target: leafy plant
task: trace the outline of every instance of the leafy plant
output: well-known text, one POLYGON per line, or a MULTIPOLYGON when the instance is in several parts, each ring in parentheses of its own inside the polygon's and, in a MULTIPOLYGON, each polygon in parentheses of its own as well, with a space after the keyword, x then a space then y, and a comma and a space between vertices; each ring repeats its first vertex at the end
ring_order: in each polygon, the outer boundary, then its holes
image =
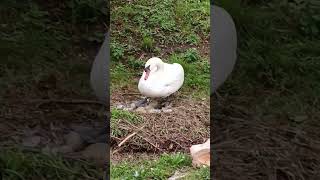
POLYGON ((135 124, 142 123, 142 118, 139 116, 130 112, 122 110, 114 109, 112 109, 111 114, 111 124, 110 122, 111 128, 111 133, 113 136, 120 137, 126 136, 128 132, 124 129, 122 129, 118 126, 121 124, 125 124, 127 122, 131 124, 135 124))
POLYGON ((200 56, 198 52, 195 48, 191 48, 187 50, 184 54, 184 58, 186 62, 191 63, 198 61, 200 58, 200 56))
POLYGON ((115 42, 111 43, 110 47, 111 51, 111 57, 112 61, 119 61, 122 57, 123 59, 125 48, 122 44, 118 43, 113 43, 115 42))
POLYGON ((154 47, 154 42, 153 38, 149 36, 145 36, 144 38, 143 36, 142 44, 142 48, 147 51, 151 52, 154 47))

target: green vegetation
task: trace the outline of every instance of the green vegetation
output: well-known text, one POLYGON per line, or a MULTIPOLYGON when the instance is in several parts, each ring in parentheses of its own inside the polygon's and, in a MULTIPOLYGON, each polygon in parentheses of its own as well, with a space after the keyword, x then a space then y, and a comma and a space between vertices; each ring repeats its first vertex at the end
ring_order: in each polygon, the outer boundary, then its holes
POLYGON ((209 168, 205 168, 193 169, 191 166, 191 161, 190 157, 183 154, 173 154, 169 155, 163 154, 158 159, 151 161, 129 162, 123 162, 119 164, 115 165, 111 165, 112 170, 111 173, 111 178, 117 180, 124 179, 128 180, 139 179, 167 179, 171 176, 178 170, 183 168, 187 168, 189 173, 186 179, 192 178, 200 179, 198 178, 205 179, 209 179, 210 174, 209 172, 209 168))
MULTIPOLYGON (((51 117, 40 117, 25 109, 25 106, 21 105, 32 99, 50 98, 55 99, 66 98, 94 98, 89 82, 90 69, 96 52, 104 38, 109 14, 105 0, 73 0, 57 1, 51 0, 43 2, 34 0, 21 0, 17 1, 2 0, 0 4, 0 93, 1 113, 11 111, 13 106, 17 110, 24 111, 24 115, 19 119, 19 112, 10 122, 13 127, 19 122, 19 132, 22 124, 27 125, 34 124, 40 125, 41 119, 56 124, 55 120, 59 119, 59 115, 51 117)), ((102 170, 81 160, 67 160, 62 157, 51 156, 38 153, 28 153, 12 150, 5 151, 3 147, 0 147, 0 174, 0 178, 8 180, 41 179, 93 179, 97 180, 103 176, 102 170)), ((71 117, 70 111, 62 110, 71 117)), ((44 112, 40 107, 37 111, 44 112)), ((2 120, 7 118, 5 113, 2 120)), ((34 108, 34 104, 29 106, 34 108)))
POLYGON ((121 126, 119 125, 131 124, 133 125, 140 124, 143 122, 141 117, 132 113, 128 111, 116 109, 112 109, 111 112, 112 116, 111 117, 111 123, 110 121, 111 129, 111 134, 114 136, 119 137, 123 137, 127 135, 129 133, 125 130, 127 129, 121 129, 121 126))
POLYGON ((82 49, 97 49, 97 42, 101 42, 104 40, 103 35, 106 31, 104 24, 108 24, 106 20, 108 16, 106 4, 104 0, 89 1, 90 0, 67 0, 63 2, 50 1, 42 3, 37 3, 40 1, 12 1, 6 0, 0 2, 0 33, 0 97, 8 87, 13 86, 22 90, 29 95, 38 92, 37 85, 42 81, 48 81, 47 77, 51 77, 59 83, 59 91, 68 92, 77 92, 82 95, 92 94, 88 79, 92 62, 94 58, 82 49), (83 45, 88 44, 90 48, 83 45))
POLYGON ((10 180, 17 180, 40 179, 62 179, 66 180, 91 179, 101 179, 104 175, 102 170, 86 162, 73 160, 74 161, 69 161, 61 157, 55 156, 50 156, 42 154, 34 153, 28 153, 22 152, 18 150, 5 150, 1 149, 0 152, 0 175, 3 179, 10 180))
POLYGON ((217 0, 215 3, 226 9, 234 17, 238 31, 239 42, 238 57, 238 63, 233 74, 230 78, 219 91, 221 95, 226 95, 230 98, 234 98, 233 102, 242 102, 245 106, 253 108, 258 114, 271 114, 284 113, 293 116, 317 112, 319 111, 320 77, 320 40, 319 36, 320 24, 320 20, 319 15, 316 10, 320 8, 316 1, 288 1, 284 0, 280 1, 264 1, 258 2, 222 0, 217 0), (246 99, 244 103, 242 99, 246 99))
MULTIPOLYGON (((209 79, 210 73, 207 52, 200 52, 199 47, 209 45, 203 44, 209 39, 210 25, 209 21, 210 17, 209 1, 187 1, 177 0, 179 1, 167 0, 163 1, 157 0, 149 1, 145 0, 141 0, 130 3, 126 3, 126 1, 111 1, 111 36, 112 42, 111 51, 112 63, 111 74, 112 84, 111 82, 112 89, 130 86, 136 86, 138 82, 134 80, 141 75, 143 66, 147 59, 153 56, 157 56, 168 62, 177 62, 182 64, 185 68, 186 82, 181 92, 188 93, 193 92, 195 88, 198 92, 193 96, 208 96, 209 92, 209 79), (144 57, 140 58, 142 54, 144 57)), ((206 50, 209 51, 209 46, 206 50)))

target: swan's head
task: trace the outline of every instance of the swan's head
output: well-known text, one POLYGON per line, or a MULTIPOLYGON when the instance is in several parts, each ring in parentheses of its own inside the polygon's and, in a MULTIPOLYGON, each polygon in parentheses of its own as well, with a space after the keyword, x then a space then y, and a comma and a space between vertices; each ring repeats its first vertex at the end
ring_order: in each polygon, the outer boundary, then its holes
POLYGON ((155 72, 160 69, 163 63, 163 62, 160 58, 154 57, 152 58, 151 58, 146 62, 144 70, 145 73, 144 80, 147 80, 150 74, 151 73, 155 72))

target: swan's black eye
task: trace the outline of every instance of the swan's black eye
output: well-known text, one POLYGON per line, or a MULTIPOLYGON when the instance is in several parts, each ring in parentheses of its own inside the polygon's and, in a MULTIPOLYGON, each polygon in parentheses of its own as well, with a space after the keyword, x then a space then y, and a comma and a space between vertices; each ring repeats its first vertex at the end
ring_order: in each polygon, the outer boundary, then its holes
POLYGON ((144 68, 144 70, 145 72, 150 71, 150 65, 148 65, 148 66, 144 68))

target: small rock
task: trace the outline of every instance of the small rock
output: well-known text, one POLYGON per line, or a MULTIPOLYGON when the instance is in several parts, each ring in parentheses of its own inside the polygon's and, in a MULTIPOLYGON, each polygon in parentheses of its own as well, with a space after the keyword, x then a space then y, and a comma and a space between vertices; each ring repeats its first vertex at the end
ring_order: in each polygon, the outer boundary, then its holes
POLYGON ((165 113, 169 113, 173 111, 172 109, 161 108, 163 109, 161 110, 165 113))
POLYGON ((161 113, 161 110, 157 109, 150 109, 146 112, 151 113, 161 113))
POLYGON ((22 146, 31 147, 35 147, 39 145, 41 141, 41 137, 39 136, 31 136, 33 137, 28 137, 24 139, 22 144, 24 145, 22 146))
POLYGON ((135 109, 136 107, 136 103, 131 103, 130 108, 135 109))
POLYGON ((124 105, 120 105, 122 104, 118 105, 115 107, 118 109, 123 109, 124 107, 124 105))
POLYGON ((145 108, 141 107, 140 107, 136 109, 136 112, 142 113, 146 113, 147 112, 145 108))
POLYGON ((92 160, 94 160, 97 164, 102 165, 106 162, 107 150, 107 144, 105 143, 98 143, 90 145, 85 149, 81 153, 83 157, 92 160))
POLYGON ((71 131, 70 133, 65 136, 65 140, 66 144, 64 148, 68 150, 68 151, 70 150, 75 151, 82 147, 83 145, 83 140, 80 135, 76 132, 75 131, 71 131))

